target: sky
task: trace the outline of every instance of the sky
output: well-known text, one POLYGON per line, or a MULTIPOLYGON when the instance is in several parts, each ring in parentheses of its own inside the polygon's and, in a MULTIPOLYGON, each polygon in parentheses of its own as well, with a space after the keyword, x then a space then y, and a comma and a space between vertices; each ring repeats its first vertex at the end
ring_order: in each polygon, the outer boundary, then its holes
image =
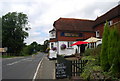
POLYGON ((9 12, 24 12, 22 13, 27 14, 28 18, 29 24, 31 28, 28 32, 29 34, 29 36, 26 40, 25 38, 25 43, 29 44, 35 41, 40 44, 43 44, 44 41, 48 39, 49 39, 49 32, 53 27, 53 25, 54 21, 55 21, 61 17, 64 18, 70 18, 85 19, 94 20, 98 17, 104 14, 111 9, 118 5, 118 4, 120 0, 0 0, 0 9, 1 7, 0 14, 0 18, 3 15, 7 14, 9 12))

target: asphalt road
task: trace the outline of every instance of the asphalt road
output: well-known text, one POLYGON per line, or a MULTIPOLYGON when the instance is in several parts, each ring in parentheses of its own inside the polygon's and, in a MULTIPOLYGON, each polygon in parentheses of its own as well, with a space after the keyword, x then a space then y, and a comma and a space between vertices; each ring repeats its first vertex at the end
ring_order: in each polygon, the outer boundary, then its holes
POLYGON ((21 57, 12 58, 8 59, 2 59, 2 79, 33 79, 35 73, 39 63, 40 63, 41 59, 46 55, 43 53, 38 54, 33 56, 21 57))

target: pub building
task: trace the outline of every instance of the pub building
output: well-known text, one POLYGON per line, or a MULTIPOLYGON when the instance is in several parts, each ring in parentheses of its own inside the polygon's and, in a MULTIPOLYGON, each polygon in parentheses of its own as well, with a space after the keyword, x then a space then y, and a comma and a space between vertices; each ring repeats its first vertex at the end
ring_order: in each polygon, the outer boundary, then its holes
MULTIPOLYGON (((57 48, 55 53, 59 55, 63 55, 68 56, 73 54, 78 53, 84 52, 85 49, 85 45, 83 45, 79 48, 78 47, 79 46, 72 46, 70 45, 78 41, 83 41, 91 37, 96 37, 102 39, 103 32, 104 28, 104 24, 105 24, 107 20, 108 22, 110 26, 110 27, 115 24, 118 24, 119 31, 120 29, 120 6, 118 3, 118 5, 107 12, 101 16, 96 18, 95 20, 82 19, 66 18, 60 18, 54 22, 53 27, 53 28, 50 32, 49 30, 50 38, 50 42, 49 46, 51 50, 52 48, 56 47, 57 48), (64 49, 60 48, 64 45, 64 49), (79 50, 77 49, 81 49, 79 50)), ((100 40, 96 45, 96 46, 102 43, 100 40)), ((90 47, 89 48, 93 45, 89 44, 86 47, 90 47)))
POLYGON ((51 50, 54 46, 55 47, 57 48, 56 52, 57 51, 56 53, 59 55, 69 56, 76 53, 84 52, 85 48, 84 44, 83 47, 78 48, 77 46, 72 46, 70 45, 78 41, 83 41, 93 36, 95 36, 95 32, 93 31, 92 26, 94 22, 93 20, 80 19, 68 18, 59 18, 58 20, 54 22, 53 27, 53 28, 50 32, 49 30, 50 36, 50 48, 51 50), (62 46, 63 44, 65 48, 63 49, 61 48, 62 46), (78 50, 79 49, 81 50, 78 50))

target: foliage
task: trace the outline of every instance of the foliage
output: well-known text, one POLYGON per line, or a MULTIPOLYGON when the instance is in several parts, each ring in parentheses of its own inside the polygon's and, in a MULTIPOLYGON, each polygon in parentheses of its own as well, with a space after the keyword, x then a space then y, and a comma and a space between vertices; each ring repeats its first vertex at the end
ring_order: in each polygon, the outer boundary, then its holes
POLYGON ((80 76, 84 79, 97 79, 95 78, 99 79, 97 78, 103 78, 103 74, 100 73, 102 73, 102 69, 100 65, 100 56, 101 46, 99 46, 96 48, 86 50, 84 55, 82 59, 83 60, 87 60, 87 63, 85 65, 84 70, 80 76))
POLYGON ((88 61, 85 66, 84 69, 84 70, 81 75, 82 78, 90 80, 88 79, 100 79, 109 80, 113 81, 113 80, 117 81, 120 80, 120 53, 119 55, 120 51, 120 33, 117 28, 117 27, 110 28, 110 26, 108 29, 108 24, 107 22, 104 29, 102 45, 102 49, 101 46, 98 46, 98 47, 94 49, 90 49, 86 50, 83 58, 81 59, 84 60, 88 60, 88 61))
POLYGON ((42 51, 44 52, 48 52, 46 51, 49 45, 49 41, 47 40, 45 40, 43 46, 42 47, 42 51))
POLYGON ((83 55, 86 56, 92 55, 91 54, 93 50, 88 48, 83 55))
POLYGON ((90 49, 85 50, 84 54, 82 55, 87 56, 91 56, 89 55, 94 56, 100 56, 101 46, 100 44, 99 46, 96 47, 98 48, 90 49))
POLYGON ((98 79, 103 78, 103 75, 101 74, 102 70, 101 65, 100 67, 98 61, 97 63, 97 58, 90 56, 85 56, 85 57, 81 59, 83 60, 88 60, 84 68, 84 70, 81 75, 82 78, 85 79, 89 80, 92 79, 98 79))
POLYGON ((105 79, 115 79, 120 78, 120 53, 119 55, 120 51, 120 44, 119 46, 120 42, 120 35, 118 30, 117 27, 113 27, 108 29, 109 31, 109 35, 104 34, 103 38, 103 42, 102 47, 101 57, 99 58, 103 58, 99 60, 101 60, 101 62, 106 63, 107 61, 107 64, 103 66, 103 64, 101 63, 102 69, 105 71, 103 72, 105 76, 105 79), (109 66, 107 69, 105 66, 106 66, 109 65, 109 66), (107 43, 103 43, 106 41, 107 41, 107 43), (106 38, 105 40, 104 38, 105 36, 106 38), (104 69, 106 68, 106 70, 104 69))
POLYGON ((108 42, 109 28, 108 29, 109 26, 107 21, 104 27, 104 29, 102 41, 102 46, 100 58, 101 63, 101 67, 102 67, 104 71, 108 71, 108 70, 110 66, 109 67, 108 56, 108 42))
POLYGON ((108 47, 109 45, 108 50, 108 59, 110 67, 109 72, 110 70, 111 74, 118 76, 119 75, 120 77, 120 63, 119 58, 120 60, 119 56, 120 58, 120 45, 119 47, 120 41, 120 36, 118 31, 116 27, 113 27, 115 28, 111 30, 109 37, 109 41, 107 42, 109 43, 108 47))
POLYGON ((40 52, 40 49, 41 45, 34 41, 34 42, 29 45, 24 47, 21 53, 23 55, 31 55, 38 52, 39 50, 40 52))
POLYGON ((24 43, 24 39, 28 37, 28 33, 26 31, 30 28, 26 25, 28 25, 28 18, 26 14, 14 12, 11 13, 12 12, 7 13, 6 15, 2 16, 2 36, 3 34, 2 41, 3 47, 7 47, 8 49, 7 53, 8 52, 9 53, 13 53, 15 55, 19 55, 25 44, 24 43))

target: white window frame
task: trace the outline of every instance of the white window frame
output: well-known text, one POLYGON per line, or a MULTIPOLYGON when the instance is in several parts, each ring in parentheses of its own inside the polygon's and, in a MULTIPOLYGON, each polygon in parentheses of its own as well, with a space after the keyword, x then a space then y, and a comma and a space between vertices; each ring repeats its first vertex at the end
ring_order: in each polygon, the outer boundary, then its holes
POLYGON ((98 29, 96 32, 96 37, 100 37, 100 33, 98 29))

